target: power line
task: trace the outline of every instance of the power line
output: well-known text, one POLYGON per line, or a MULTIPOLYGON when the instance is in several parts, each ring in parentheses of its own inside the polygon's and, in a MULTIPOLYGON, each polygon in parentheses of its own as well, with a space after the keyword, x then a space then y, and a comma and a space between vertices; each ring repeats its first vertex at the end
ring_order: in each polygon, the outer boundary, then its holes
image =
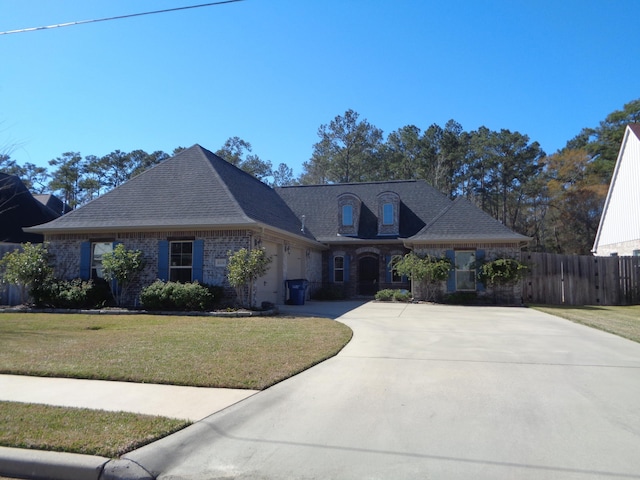
POLYGON ((58 28, 79 25, 114 20, 154 14, 205 7, 206 7, 239 2, 245 0, 221 0, 221 1, 175 8, 153 11, 131 14, 104 18, 71 22, 46 26, 26 28, 0 32, 0 35, 3 35, 28 32, 58 28))

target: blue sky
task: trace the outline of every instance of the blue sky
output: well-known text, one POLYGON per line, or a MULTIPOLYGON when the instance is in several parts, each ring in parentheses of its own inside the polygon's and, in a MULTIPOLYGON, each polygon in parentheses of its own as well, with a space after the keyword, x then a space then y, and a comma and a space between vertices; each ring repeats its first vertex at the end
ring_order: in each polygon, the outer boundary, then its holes
MULTIPOLYGON (((297 176, 311 155, 319 127, 351 108, 386 134, 411 123, 423 129, 455 118, 468 132, 483 125, 494 130, 505 128, 525 134, 552 154, 585 127, 596 126, 607 114, 640 97, 640 31, 629 20, 637 16, 637 0, 441 1, 417 0, 246 0, 238 3, 41 31, 0 36, 0 147, 13 145, 12 159, 41 165, 69 150, 100 157, 114 150, 172 151, 177 146, 201 145, 215 152, 229 136, 239 136, 253 145, 253 153, 274 164, 287 163, 297 176)), ((0 31, 194 5, 207 0, 0 0, 0 31)))

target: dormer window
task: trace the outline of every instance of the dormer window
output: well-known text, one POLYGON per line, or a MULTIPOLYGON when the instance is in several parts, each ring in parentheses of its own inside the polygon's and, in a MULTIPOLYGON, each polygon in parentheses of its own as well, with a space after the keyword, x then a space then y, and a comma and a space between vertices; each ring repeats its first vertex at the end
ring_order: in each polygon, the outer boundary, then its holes
POLYGON ((394 223, 394 207, 392 203, 386 203, 384 204, 383 205, 383 225, 393 225, 394 223))
POLYGON ((377 198, 378 208, 378 235, 385 236, 395 236, 399 235, 399 221, 400 199, 397 193, 388 191, 379 194, 377 198))
POLYGON ((350 193, 346 193, 338 196, 338 235, 351 236, 358 236, 359 221, 361 208, 361 200, 355 195, 350 193))
POLYGON ((351 205, 343 205, 342 208, 342 225, 345 226, 353 226, 353 206, 351 205))

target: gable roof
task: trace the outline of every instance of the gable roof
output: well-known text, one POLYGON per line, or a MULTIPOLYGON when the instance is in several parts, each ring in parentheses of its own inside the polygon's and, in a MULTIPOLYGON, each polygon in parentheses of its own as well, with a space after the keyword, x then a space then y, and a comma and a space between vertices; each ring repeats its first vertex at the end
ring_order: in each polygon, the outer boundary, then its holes
POLYGON ((300 231, 300 222, 289 208, 273 189, 214 154, 198 145, 194 145, 144 172, 118 187, 54 221, 32 229, 42 233, 121 230, 181 229, 207 228, 211 227, 242 228, 264 225, 311 238, 300 231))
POLYGON ((409 239, 413 242, 435 242, 468 241, 507 242, 528 242, 530 238, 513 231, 482 210, 474 206, 467 198, 458 197, 450 205, 439 213, 435 219, 415 235, 409 239))
POLYGON ((593 246, 592 252, 596 254, 602 245, 610 245, 635 240, 640 240, 640 124, 629 124, 626 128, 614 169, 593 246))
POLYGON ((347 243, 364 239, 375 240, 394 238, 387 235, 378 236, 378 195, 387 192, 395 192, 400 198, 400 213, 399 234, 396 238, 406 238, 415 234, 437 215, 436 214, 451 202, 446 196, 422 180, 403 181, 374 182, 345 184, 326 184, 322 185, 277 187, 276 191, 300 219, 305 215, 305 228, 309 230, 318 241, 326 243, 336 242, 347 243), (351 194, 356 196, 362 201, 358 234, 356 238, 338 235, 339 217, 338 198, 345 194, 351 194))
POLYGON ((22 227, 29 227, 50 221, 60 216, 60 213, 55 212, 34 198, 22 181, 17 176, 0 173, 0 242, 15 243, 22 243, 26 242, 39 243, 43 241, 42 235, 24 231, 22 227))

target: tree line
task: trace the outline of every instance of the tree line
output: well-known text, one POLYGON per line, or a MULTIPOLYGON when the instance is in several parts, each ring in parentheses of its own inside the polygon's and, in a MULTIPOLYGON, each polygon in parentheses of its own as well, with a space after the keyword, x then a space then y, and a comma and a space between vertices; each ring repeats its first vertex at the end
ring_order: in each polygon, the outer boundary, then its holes
MULTIPOLYGON (((609 114, 597 127, 585 127, 558 152, 547 156, 539 144, 524 134, 504 129, 495 131, 483 126, 468 132, 455 120, 450 120, 443 126, 432 124, 425 131, 414 125, 403 126, 387 135, 351 109, 320 126, 310 159, 303 163, 303 172, 295 178, 292 169, 282 162, 275 169, 271 162, 254 154, 250 143, 238 137, 229 138, 216 154, 262 181, 273 186, 420 179, 425 180, 450 198, 465 197, 511 229, 533 238, 530 250, 563 253, 588 254, 593 244, 603 205, 626 125, 640 121, 640 98, 609 114)), ((20 165, 8 155, 0 155, 0 171, 18 175, 34 193, 53 192, 74 208, 116 187, 134 176, 171 156, 163 151, 148 153, 140 149, 126 153, 118 150, 102 157, 69 152, 49 161, 52 172, 30 163, 20 165)), ((184 148, 178 147, 171 154, 178 154, 184 148)))

